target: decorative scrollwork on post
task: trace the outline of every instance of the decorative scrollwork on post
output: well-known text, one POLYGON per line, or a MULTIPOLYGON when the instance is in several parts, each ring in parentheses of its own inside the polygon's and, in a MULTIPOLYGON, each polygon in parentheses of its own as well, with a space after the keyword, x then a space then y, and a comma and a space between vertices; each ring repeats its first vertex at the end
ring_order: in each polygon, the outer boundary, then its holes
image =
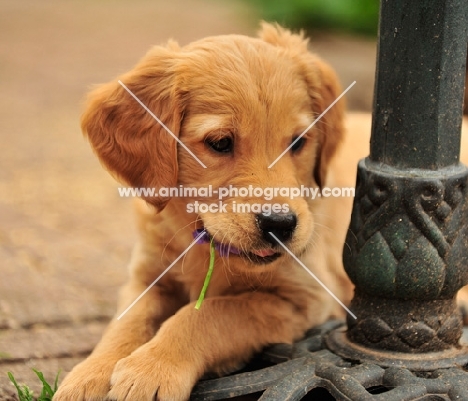
POLYGON ((358 319, 348 319, 348 339, 367 346, 402 352, 431 352, 456 347, 461 334, 462 325, 455 301, 456 292, 468 282, 468 228, 464 222, 468 219, 468 170, 462 165, 434 171, 400 171, 387 166, 383 171, 378 164, 367 159, 359 163, 357 189, 350 229, 348 233, 343 257, 346 271, 356 286, 356 294, 351 306, 358 319))

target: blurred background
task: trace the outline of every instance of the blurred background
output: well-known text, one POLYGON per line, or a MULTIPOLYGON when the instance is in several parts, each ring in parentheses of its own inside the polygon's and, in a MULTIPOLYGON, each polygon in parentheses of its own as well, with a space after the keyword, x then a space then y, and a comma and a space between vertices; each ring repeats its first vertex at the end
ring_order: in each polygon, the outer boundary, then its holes
POLYGON ((311 31, 319 31, 323 30, 332 32, 351 33, 365 35, 372 37, 376 36, 378 24, 379 0, 294 0, 290 1, 282 0, 253 0, 248 3, 250 3, 255 11, 260 14, 263 19, 276 21, 289 27, 302 28, 311 31))
POLYGON ((85 94, 96 84, 106 82, 129 70, 152 45, 161 44, 171 38, 183 45, 206 36, 232 33, 254 35, 261 19, 276 21, 290 28, 306 30, 311 39, 311 49, 321 55, 335 67, 345 88, 354 80, 358 82, 349 93, 348 103, 351 110, 370 110, 373 90, 378 0, 133 0, 66 0, 62 1, 0 0, 0 361, 0 400, 14 400, 14 390, 6 375, 11 370, 19 382, 25 382, 37 391, 39 384, 30 367, 41 370, 50 381, 61 368, 63 375, 92 350, 114 310, 118 289, 126 277, 126 268, 135 238, 130 199, 119 198, 116 184, 101 167, 80 132, 79 121, 85 94))

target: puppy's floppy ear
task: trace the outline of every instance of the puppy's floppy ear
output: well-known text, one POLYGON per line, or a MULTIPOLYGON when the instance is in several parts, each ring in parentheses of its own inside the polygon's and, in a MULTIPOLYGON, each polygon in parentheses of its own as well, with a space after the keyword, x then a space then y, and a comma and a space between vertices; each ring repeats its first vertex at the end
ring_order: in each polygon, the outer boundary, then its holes
MULTIPOLYGON (((157 188, 175 186, 177 182, 177 141, 116 81, 99 87, 89 95, 86 108, 82 118, 82 129, 104 166, 120 181, 133 187, 157 188)), ((177 93, 176 74, 178 47, 173 44, 167 47, 154 47, 136 66, 132 71, 120 77, 122 83, 178 137, 184 107, 181 95, 177 93)), ((169 200, 168 198, 148 197, 145 200, 162 210, 169 200)))
MULTIPOLYGON (((326 181, 326 177, 329 164, 337 150, 344 137, 344 124, 345 102, 342 97, 338 102, 331 107, 316 124, 316 131, 318 135, 318 148, 317 157, 314 169, 314 178, 319 187, 323 188, 326 181)), ((306 81, 308 81, 309 93, 313 101, 313 111, 317 117, 323 113, 342 93, 337 76, 330 66, 316 57, 309 57, 314 59, 314 64, 306 64, 306 81), (315 81, 315 77, 316 71, 310 71, 310 69, 317 69, 319 81, 315 81)))
MULTIPOLYGON (((304 38, 303 33, 294 34, 278 25, 263 23, 259 36, 266 42, 281 48, 293 59, 298 63, 299 70, 307 85, 312 104, 312 111, 317 118, 338 98, 342 91, 337 77, 332 68, 317 56, 308 51, 308 40, 304 38)), ((338 146, 343 139, 344 131, 343 125, 345 105, 344 99, 340 99, 317 123, 313 128, 317 134, 317 141, 318 151, 314 169, 314 179, 321 188, 325 183, 327 170, 329 163, 336 152, 338 146)))

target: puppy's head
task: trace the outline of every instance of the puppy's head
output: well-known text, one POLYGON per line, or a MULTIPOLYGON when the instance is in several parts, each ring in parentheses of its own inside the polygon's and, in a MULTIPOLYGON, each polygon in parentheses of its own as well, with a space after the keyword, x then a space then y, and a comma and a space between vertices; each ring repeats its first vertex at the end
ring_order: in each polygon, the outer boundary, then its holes
MULTIPOLYGON (((338 102, 298 140, 297 139, 311 124, 341 93, 334 72, 322 60, 307 51, 307 41, 301 36, 265 23, 257 39, 234 35, 208 38, 181 48, 174 44, 153 48, 134 69, 120 78, 125 87, 117 82, 112 82, 99 88, 91 94, 81 125, 101 161, 119 179, 132 187, 177 187, 252 188, 250 192, 233 190, 222 199, 225 209, 199 210, 197 220, 217 242, 231 245, 246 266, 267 264, 279 259, 284 253, 277 238, 297 254, 304 251, 314 232, 314 201, 300 197, 290 199, 284 188, 319 187, 325 184, 328 165, 342 137, 343 104, 338 102), (177 143, 176 136, 184 145, 177 143)), ((152 197, 147 200, 161 211, 170 199, 161 197, 152 197)), ((203 201, 192 197, 183 202, 203 201)))

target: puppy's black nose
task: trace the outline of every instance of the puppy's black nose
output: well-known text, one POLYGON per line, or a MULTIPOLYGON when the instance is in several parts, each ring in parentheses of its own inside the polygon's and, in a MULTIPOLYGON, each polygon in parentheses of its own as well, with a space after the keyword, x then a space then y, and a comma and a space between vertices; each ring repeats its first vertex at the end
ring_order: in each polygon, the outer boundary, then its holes
POLYGON ((267 215, 261 214, 257 214, 256 217, 263 239, 273 245, 278 245, 277 241, 269 234, 270 232, 282 242, 288 241, 292 236, 297 224, 296 214, 291 213, 286 214, 273 214, 267 215))

